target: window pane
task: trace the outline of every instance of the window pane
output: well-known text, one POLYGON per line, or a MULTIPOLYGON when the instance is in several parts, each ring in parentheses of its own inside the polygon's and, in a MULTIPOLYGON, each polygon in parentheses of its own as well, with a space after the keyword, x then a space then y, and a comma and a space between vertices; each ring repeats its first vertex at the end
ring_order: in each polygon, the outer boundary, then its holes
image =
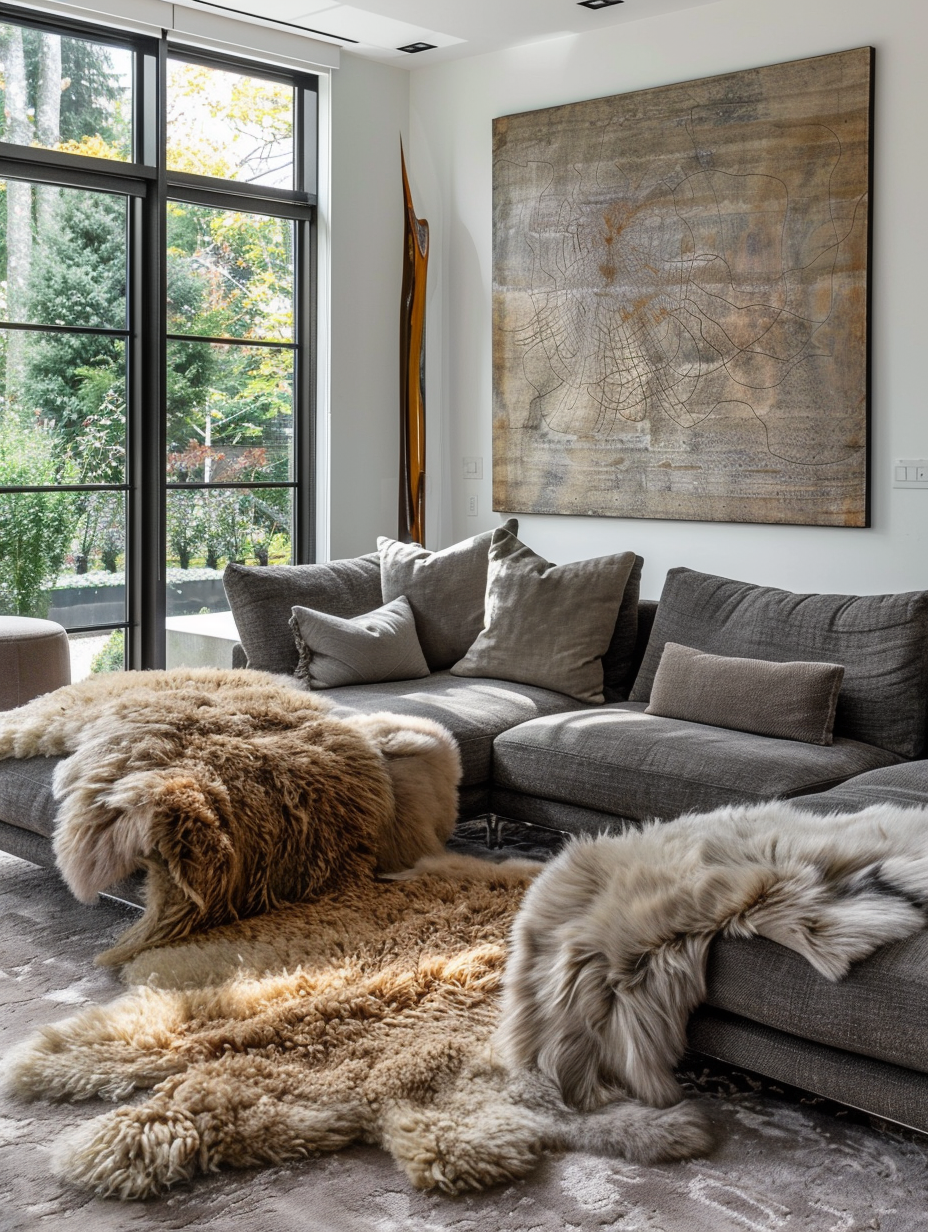
POLYGON ((169 482, 223 482, 288 481, 292 473, 293 420, 292 399, 293 352, 289 349, 174 341, 168 344, 168 442, 167 475, 169 482))
POLYGON ((292 188, 294 184, 293 87, 259 78, 178 61, 168 60, 168 169, 275 187, 292 188))
POLYGON ((0 493, 0 614, 47 617, 69 628, 120 623, 126 620, 125 571, 125 502, 123 492, 65 492, 53 491, 0 493))
POLYGON ((125 343, 122 339, 90 334, 62 334, 0 329, 0 486, 73 483, 114 484, 125 482, 126 391, 125 343))
POLYGON ((64 37, 13 24, 0 24, 0 55, 2 62, 3 113, 0 117, 0 139, 11 143, 123 161, 132 160, 132 86, 133 54, 129 49, 112 47, 77 38, 64 37))
POLYGON ((0 319, 27 323, 126 329, 127 231, 127 199, 116 195, 14 181, 0 182, 0 319))
POLYGON ((168 208, 168 332, 217 337, 233 337, 291 341, 293 333, 293 223, 278 218, 170 201, 168 208))
POLYGON ((125 670, 125 635, 122 628, 109 631, 69 635, 72 683, 85 679, 89 676, 125 670))
POLYGON ((224 565, 233 561, 254 565, 291 564, 292 490, 288 488, 254 489, 199 489, 173 490, 167 492, 167 613, 172 616, 185 616, 226 611, 228 606, 221 579, 224 565))

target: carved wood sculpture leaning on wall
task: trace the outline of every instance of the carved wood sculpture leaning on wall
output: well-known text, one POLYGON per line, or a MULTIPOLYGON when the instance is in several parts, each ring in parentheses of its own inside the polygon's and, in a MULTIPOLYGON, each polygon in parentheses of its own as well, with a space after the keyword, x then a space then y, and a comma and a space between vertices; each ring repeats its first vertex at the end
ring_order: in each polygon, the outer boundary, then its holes
POLYGON ((429 239, 428 221, 416 217, 407 176, 405 160, 401 143, 401 164, 405 204, 404 253, 400 322, 400 467, 398 538, 404 542, 416 542, 424 546, 425 518, 425 303, 429 239))

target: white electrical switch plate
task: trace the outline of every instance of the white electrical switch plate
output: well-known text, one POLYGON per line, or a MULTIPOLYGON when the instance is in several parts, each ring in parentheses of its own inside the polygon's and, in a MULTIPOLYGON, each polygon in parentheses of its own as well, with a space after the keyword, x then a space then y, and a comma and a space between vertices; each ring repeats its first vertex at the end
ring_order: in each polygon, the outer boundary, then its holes
POLYGON ((928 459, 895 459, 893 467, 893 488, 928 489, 928 459))
POLYGON ((469 457, 465 456, 463 459, 463 477, 466 479, 483 479, 483 457, 469 457))
POLYGON ((466 510, 467 516, 471 516, 476 517, 478 514, 478 499, 476 494, 467 496, 467 506, 466 510))

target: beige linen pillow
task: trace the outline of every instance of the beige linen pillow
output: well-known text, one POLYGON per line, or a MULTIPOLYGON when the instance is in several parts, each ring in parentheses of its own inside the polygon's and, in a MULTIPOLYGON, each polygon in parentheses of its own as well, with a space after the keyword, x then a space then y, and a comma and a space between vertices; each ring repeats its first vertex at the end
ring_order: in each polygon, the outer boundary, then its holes
POLYGON ((837 701, 845 671, 842 665, 811 662, 779 662, 713 655, 667 641, 654 680, 646 713, 772 737, 831 746, 837 701))
POLYGON ((421 678, 430 674, 417 638, 414 617, 408 601, 402 596, 372 612, 352 618, 345 618, 295 605, 290 622, 299 655, 296 677, 307 681, 311 689, 325 689, 349 685, 421 678))
POLYGON ((586 702, 601 704, 604 699, 602 657, 609 647, 626 583, 637 559, 633 552, 559 565, 551 564, 528 548, 509 530, 502 526, 493 532, 490 548, 484 627, 466 654, 451 669, 452 675, 503 679, 547 688, 586 702))
MULTIPOLYGON (((488 531, 439 551, 431 552, 416 544, 408 544, 382 537, 377 542, 381 566, 381 585, 384 602, 388 602, 402 594, 407 598, 414 614, 418 639, 431 671, 446 670, 467 651, 483 626, 489 549, 493 531, 488 531)), ((518 531, 518 521, 511 519, 503 525, 514 533, 518 531)))

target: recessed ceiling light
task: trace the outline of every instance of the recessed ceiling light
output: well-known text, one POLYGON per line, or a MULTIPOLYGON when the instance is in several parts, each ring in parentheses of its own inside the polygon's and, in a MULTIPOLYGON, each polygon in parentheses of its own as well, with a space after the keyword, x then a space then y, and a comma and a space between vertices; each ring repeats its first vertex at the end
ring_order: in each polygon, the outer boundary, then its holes
MULTIPOLYGON (((421 52, 426 50, 435 49, 436 45, 429 44, 425 42, 415 42, 398 48, 397 50, 411 54, 421 52)), ((622 2, 622 0, 607 0, 607 2, 622 2)))
POLYGON ((578 0, 578 5, 595 10, 600 9, 625 2, 622 0, 578 0))

